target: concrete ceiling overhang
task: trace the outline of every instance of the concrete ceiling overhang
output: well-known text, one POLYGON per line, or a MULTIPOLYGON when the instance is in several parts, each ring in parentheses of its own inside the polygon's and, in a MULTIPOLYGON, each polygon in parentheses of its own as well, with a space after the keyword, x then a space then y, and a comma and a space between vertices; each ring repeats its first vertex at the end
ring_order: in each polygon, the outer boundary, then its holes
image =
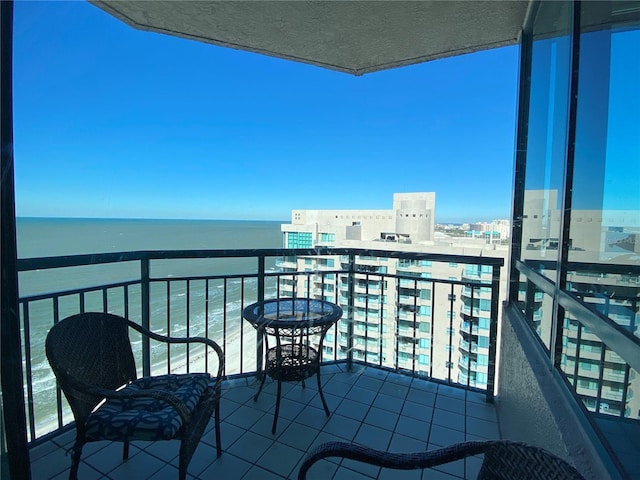
POLYGON ((93 4, 130 25, 137 28, 306 63, 357 75, 517 43, 530 2, 501 0, 487 1, 252 1, 171 1, 90 0, 93 4))

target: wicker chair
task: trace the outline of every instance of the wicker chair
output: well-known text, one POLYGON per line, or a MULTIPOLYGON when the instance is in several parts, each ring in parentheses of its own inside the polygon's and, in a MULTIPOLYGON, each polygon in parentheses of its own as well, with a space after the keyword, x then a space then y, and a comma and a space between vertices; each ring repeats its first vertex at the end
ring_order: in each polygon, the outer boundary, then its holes
POLYGON ((465 458, 471 456, 485 454, 477 479, 483 480, 585 480, 576 469, 563 460, 540 448, 517 442, 502 440, 481 442, 475 441, 456 444, 436 450, 413 453, 389 453, 354 444, 339 442, 322 443, 307 455, 299 470, 298 480, 305 480, 308 470, 316 461, 329 457, 342 457, 386 468, 406 470, 429 468, 465 458))
POLYGON ((46 337, 46 353, 50 364, 75 418, 76 438, 72 451, 72 462, 69 479, 76 480, 83 444, 93 441, 107 440, 124 442, 123 460, 127 460, 131 440, 180 440, 179 461, 179 479, 185 479, 188 464, 214 411, 217 455, 221 455, 219 407, 224 356, 220 347, 211 340, 199 337, 177 338, 158 335, 122 317, 105 313, 82 313, 64 319, 53 326, 46 337), (174 374, 137 378, 135 362, 129 338, 129 327, 152 340, 171 344, 196 342, 212 348, 217 356, 217 373, 215 377, 205 373, 174 374))

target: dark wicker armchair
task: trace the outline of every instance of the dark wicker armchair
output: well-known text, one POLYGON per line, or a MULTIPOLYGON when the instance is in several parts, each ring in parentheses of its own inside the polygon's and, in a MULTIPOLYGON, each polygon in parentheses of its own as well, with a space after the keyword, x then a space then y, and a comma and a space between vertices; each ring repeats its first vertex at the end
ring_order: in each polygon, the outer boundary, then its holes
POLYGON ((560 458, 540 448, 517 442, 501 440, 480 442, 476 441, 456 444, 436 450, 413 453, 390 453, 369 448, 355 444, 336 442, 321 444, 307 455, 300 468, 298 480, 305 480, 309 468, 320 459, 337 456, 386 468, 406 470, 429 468, 476 455, 485 455, 477 479, 485 480, 585 480, 576 469, 560 458))
POLYGON ((49 362, 73 412, 76 428, 76 438, 72 451, 72 462, 69 479, 76 480, 83 444, 93 441, 107 440, 124 442, 123 461, 128 458, 129 442, 133 440, 180 440, 179 463, 179 479, 185 479, 188 464, 214 411, 217 454, 221 455, 219 412, 224 355, 220 347, 211 340, 199 337, 175 338, 158 335, 122 317, 105 313, 82 313, 64 319, 53 326, 47 335, 46 352, 49 362), (138 378, 129 336, 129 327, 150 339, 166 343, 200 343, 212 348, 217 356, 217 372, 215 376, 204 373, 175 374, 138 378))

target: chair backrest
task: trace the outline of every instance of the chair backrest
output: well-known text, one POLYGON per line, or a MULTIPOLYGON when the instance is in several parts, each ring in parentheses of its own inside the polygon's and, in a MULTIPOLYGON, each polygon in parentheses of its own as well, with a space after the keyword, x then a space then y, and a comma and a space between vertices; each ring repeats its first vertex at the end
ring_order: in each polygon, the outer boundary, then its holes
POLYGON ((82 423, 97 404, 103 399, 99 396, 82 393, 71 386, 71 380, 101 388, 113 390, 135 379, 137 374, 135 363, 128 334, 128 321, 120 316, 98 312, 88 312, 71 316, 60 321, 51 328, 46 339, 46 354, 53 371, 72 409, 77 423, 82 423))
POLYGON ((496 441, 487 443, 489 447, 485 452, 483 463, 477 480, 508 480, 516 478, 522 480, 548 480, 552 479, 563 480, 583 480, 581 474, 572 466, 562 459, 541 448, 518 442, 496 441))
POLYGON ((309 468, 318 460, 330 457, 340 457, 386 468, 404 470, 431 468, 472 456, 484 456, 477 480, 584 480, 580 473, 566 461, 538 447, 507 440, 496 440, 494 441, 472 441, 459 443, 433 450, 408 453, 400 453, 388 452, 346 442, 329 442, 321 444, 308 453, 301 465, 297 480, 305 480, 309 468))

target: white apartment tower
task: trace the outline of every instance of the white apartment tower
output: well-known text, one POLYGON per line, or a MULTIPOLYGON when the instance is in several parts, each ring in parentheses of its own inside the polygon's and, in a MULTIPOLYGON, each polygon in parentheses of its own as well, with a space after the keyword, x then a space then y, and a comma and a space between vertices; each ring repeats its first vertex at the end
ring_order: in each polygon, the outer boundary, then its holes
MULTIPOLYGON (((333 358, 348 348, 350 321, 353 335, 352 350, 353 358, 383 365, 414 370, 418 373, 486 389, 488 368, 491 291, 488 287, 471 287, 460 282, 491 282, 493 267, 414 259, 401 259, 382 256, 360 255, 355 258, 354 286, 349 286, 349 276, 345 274, 335 275, 310 274, 284 279, 281 283, 289 293, 320 298, 337 303, 345 309, 345 318, 338 324, 335 337, 329 333, 324 344, 326 358, 333 358), (349 311, 349 288, 353 288, 353 310, 349 311)), ((324 246, 394 251, 507 258, 508 248, 479 238, 452 237, 434 232, 435 192, 394 193, 392 210, 293 210, 291 224, 281 224, 285 248, 309 248, 324 246)), ((348 270, 349 256, 311 256, 286 259, 278 265, 285 271, 297 271, 348 270)), ((499 297, 503 300, 506 290, 506 268, 502 268, 499 297)))

